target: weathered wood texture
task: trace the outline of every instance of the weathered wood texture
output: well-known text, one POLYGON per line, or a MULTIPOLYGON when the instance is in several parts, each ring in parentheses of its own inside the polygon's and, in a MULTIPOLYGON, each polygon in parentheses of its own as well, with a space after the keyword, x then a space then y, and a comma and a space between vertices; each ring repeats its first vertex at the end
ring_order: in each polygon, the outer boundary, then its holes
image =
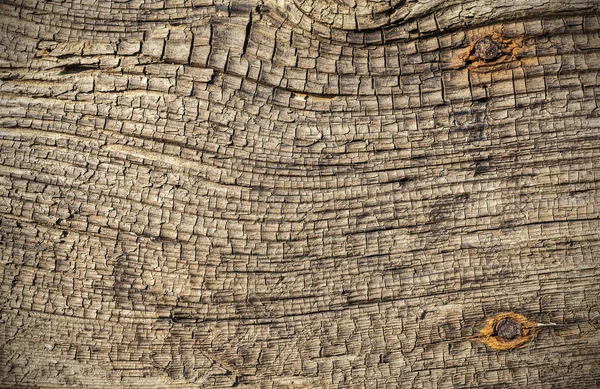
POLYGON ((600 110, 600 2, 591 0, 405 1, 196 0, 66 1, 4 0, 0 6, 0 380, 4 385, 93 387, 430 388, 466 387, 593 388, 600 384, 600 214, 600 110), (515 311, 536 322, 547 323, 527 345, 511 351, 494 350, 471 339, 493 315, 515 311))

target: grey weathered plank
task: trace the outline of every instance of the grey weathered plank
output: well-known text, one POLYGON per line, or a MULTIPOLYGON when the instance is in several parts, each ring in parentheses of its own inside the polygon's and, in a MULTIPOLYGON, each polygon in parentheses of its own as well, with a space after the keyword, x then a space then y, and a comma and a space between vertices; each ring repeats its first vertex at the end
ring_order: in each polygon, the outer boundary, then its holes
POLYGON ((3 386, 90 387, 435 388, 466 387, 594 388, 600 381, 599 165, 600 161, 599 77, 600 27, 598 1, 355 1, 209 1, 8 1, 0 5, 0 378, 3 386), (503 312, 516 312, 541 325, 532 340, 512 351, 496 350, 473 340, 488 319, 503 312))

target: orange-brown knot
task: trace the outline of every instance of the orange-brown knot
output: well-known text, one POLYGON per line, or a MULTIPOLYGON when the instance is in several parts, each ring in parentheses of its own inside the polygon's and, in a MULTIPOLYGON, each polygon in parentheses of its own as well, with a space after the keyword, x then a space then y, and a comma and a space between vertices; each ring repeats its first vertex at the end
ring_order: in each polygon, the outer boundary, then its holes
POLYGON ((521 335, 521 324, 515 321, 509 317, 508 317, 499 321, 496 327, 496 335, 507 340, 511 340, 521 335))
POLYGON ((478 40, 475 45, 474 50, 476 57, 480 60, 488 62, 493 61, 499 58, 502 53, 501 47, 499 43, 490 36, 487 36, 478 40))
POLYGON ((520 347, 532 341, 539 330, 541 325, 536 322, 528 320, 525 316, 514 313, 502 313, 487 320, 486 325, 480 332, 471 338, 471 339, 482 343, 494 349, 501 350, 508 350, 520 347))

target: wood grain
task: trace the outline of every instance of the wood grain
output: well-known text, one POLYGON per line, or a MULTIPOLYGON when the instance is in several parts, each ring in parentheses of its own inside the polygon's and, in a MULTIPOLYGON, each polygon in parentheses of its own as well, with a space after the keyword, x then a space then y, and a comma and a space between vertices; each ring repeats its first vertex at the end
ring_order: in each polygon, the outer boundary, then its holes
POLYGON ((600 5, 599 1, 367 0, 198 0, 64 1, 4 0, 0 5, 0 383, 3 387, 152 388, 506 388, 594 388, 600 386, 600 109, 600 5), (531 341, 511 351, 496 350, 472 340, 492 317, 511 311, 541 326, 531 341))

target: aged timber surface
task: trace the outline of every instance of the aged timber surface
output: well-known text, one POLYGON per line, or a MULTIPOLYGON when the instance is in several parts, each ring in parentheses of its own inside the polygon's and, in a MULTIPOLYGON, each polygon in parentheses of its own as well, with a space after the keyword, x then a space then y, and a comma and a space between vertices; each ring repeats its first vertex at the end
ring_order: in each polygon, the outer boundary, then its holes
POLYGON ((464 388, 468 387, 594 388, 600 385, 600 1, 591 0, 389 0, 200 0, 62 1, 3 0, 0 5, 0 382, 2 386, 102 388, 464 388))

